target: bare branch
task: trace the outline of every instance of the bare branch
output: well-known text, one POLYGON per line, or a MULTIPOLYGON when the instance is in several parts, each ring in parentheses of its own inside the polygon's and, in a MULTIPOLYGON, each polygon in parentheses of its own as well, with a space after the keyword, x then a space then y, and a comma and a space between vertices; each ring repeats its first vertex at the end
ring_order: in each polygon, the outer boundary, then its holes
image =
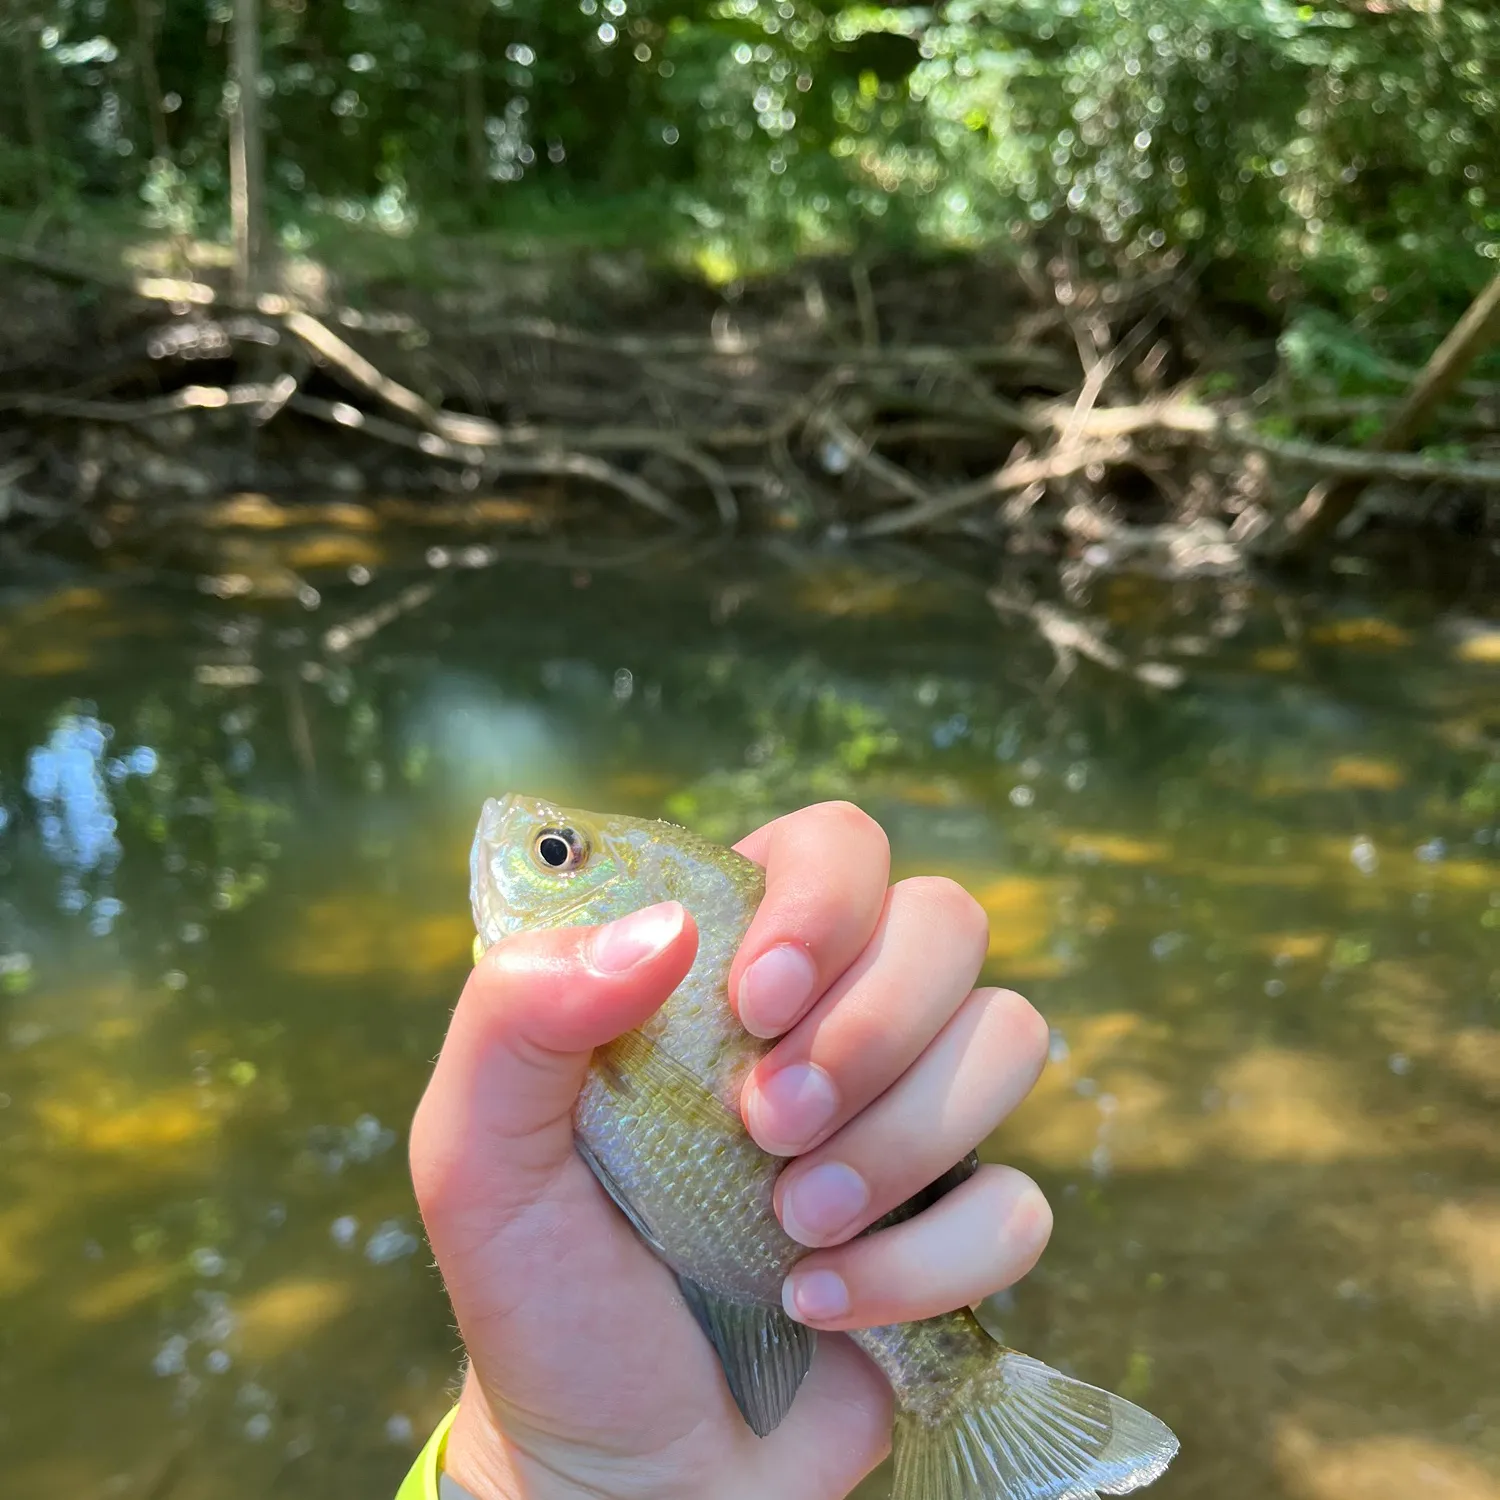
POLYGON ((1169 690, 1182 684, 1184 675, 1180 668, 1170 664, 1150 660, 1134 663, 1105 640, 1099 628, 1090 622, 1049 603, 1027 599, 998 586, 988 592, 989 601, 998 611, 1020 615, 1030 620, 1054 652, 1060 673, 1065 675, 1071 670, 1075 657, 1081 656, 1109 670, 1131 676, 1147 685, 1169 690))
POLYGON ((476 336, 503 334, 646 359, 682 357, 713 359, 754 357, 795 365, 855 365, 861 368, 943 366, 998 367, 1071 382, 1075 376, 1065 361, 1045 346, 1022 342, 979 345, 926 345, 888 346, 875 350, 854 350, 832 344, 806 344, 769 337, 748 337, 737 333, 718 339, 690 335, 653 337, 594 333, 540 318, 505 317, 477 320, 467 331, 476 336))
MULTIPOLYGON (((1430 423, 1438 407, 1451 395, 1474 362, 1500 338, 1500 274, 1496 275, 1474 300, 1412 384, 1372 446, 1377 451, 1393 452, 1409 448, 1430 423)), ((1347 475, 1315 486, 1285 524, 1290 546, 1300 549, 1332 533, 1353 510, 1365 486, 1367 475, 1347 475)))
POLYGON ((318 320, 304 312, 292 309, 283 315, 287 328, 318 354, 342 371, 353 381, 445 440, 463 445, 494 446, 504 441, 500 427, 486 418, 441 412, 420 396, 386 375, 318 320))
POLYGON ((384 441, 490 473, 585 478, 613 489, 662 518, 684 528, 693 525, 689 515, 653 485, 591 454, 565 450, 526 452, 511 450, 501 453, 473 445, 462 444, 430 432, 415 432, 394 422, 370 416, 344 403, 333 403, 299 394, 292 396, 287 404, 293 409, 340 426, 358 429, 384 441))
POLYGON ((216 410, 245 406, 261 407, 275 398, 278 387, 273 384, 248 384, 230 387, 192 385, 163 396, 136 402, 82 400, 26 393, 0 396, 0 411, 13 410, 38 415, 117 423, 140 423, 187 410, 216 410))
POLYGON ((407 587, 391 599, 350 620, 325 630, 323 637, 324 648, 332 655, 341 655, 370 638, 387 625, 423 606, 436 593, 436 583, 425 581, 407 587))
POLYGON ((1076 473, 1096 463, 1114 463, 1129 454, 1128 444, 1115 440, 1014 462, 979 481, 938 494, 905 509, 879 516, 854 528, 854 534, 863 537, 892 535, 920 528, 991 499, 1026 488, 1035 483, 1076 473))
MULTIPOLYGON (((1233 447, 1256 450, 1286 463, 1334 475, 1357 475, 1420 482, 1447 482, 1485 487, 1500 485, 1500 463, 1432 459, 1421 455, 1380 453, 1376 451, 1276 438, 1257 432, 1243 417, 1174 399, 1128 407, 1109 408, 1091 413, 1083 428, 1092 437, 1121 436, 1148 433, 1202 437, 1233 447)), ((1055 426, 1066 420, 1067 409, 1050 405, 1041 409, 1055 426)))

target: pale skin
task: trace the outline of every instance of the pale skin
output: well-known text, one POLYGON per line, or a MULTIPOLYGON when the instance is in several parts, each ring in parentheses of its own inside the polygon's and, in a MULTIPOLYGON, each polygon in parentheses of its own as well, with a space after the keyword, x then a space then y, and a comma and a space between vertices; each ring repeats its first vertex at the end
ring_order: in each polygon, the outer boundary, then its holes
MULTIPOLYGON (((468 979, 410 1137, 416 1197, 471 1361, 445 1459, 447 1472, 480 1500, 839 1500, 887 1454, 893 1408, 887 1382, 847 1339, 826 1336, 788 1417, 767 1439, 754 1437, 734 1407, 713 1355, 665 1268, 636 1237, 572 1148, 571 1113, 593 1048, 640 1024, 663 1003, 690 966, 698 938, 690 914, 671 902, 603 926, 521 934, 493 946, 468 979)), ((777 1211, 788 1234, 813 1248, 783 1292, 788 1311, 823 1331, 922 1319, 972 1303, 1019 1280, 1033 1265, 1049 1237, 1052 1216, 1038 1187, 1017 1170, 993 1164, 913 1220, 864 1239, 853 1237, 979 1144, 1031 1090, 1046 1059, 1048 1028, 1028 1002, 1008 990, 975 987, 988 942, 985 913, 957 883, 932 877, 889 883, 889 848, 880 826, 849 803, 810 806, 765 826, 737 847, 766 869, 767 893, 733 965, 729 994, 746 1029, 780 1040, 747 1080, 740 1106, 748 1129, 765 1149, 789 1158, 777 1185, 777 1211)))

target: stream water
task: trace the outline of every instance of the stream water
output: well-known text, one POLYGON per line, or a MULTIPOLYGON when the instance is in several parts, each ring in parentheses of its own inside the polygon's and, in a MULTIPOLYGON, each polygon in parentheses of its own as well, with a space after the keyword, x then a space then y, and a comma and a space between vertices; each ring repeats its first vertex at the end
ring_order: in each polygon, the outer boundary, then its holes
POLYGON ((1063 681, 1030 625, 996 617, 977 584, 915 561, 755 552, 664 553, 613 568, 549 556, 347 554, 328 542, 297 561, 297 589, 264 586, 244 570, 32 568, 0 579, 0 1495, 143 1500, 388 1496, 449 1399, 457 1342, 421 1237, 404 1164, 405 1129, 468 964, 465 855, 480 798, 501 787, 682 821, 726 838, 803 801, 852 796, 888 825, 900 870, 954 874, 992 916, 990 976, 1028 992, 1053 1024, 1053 1061, 1036 1093, 985 1149, 1038 1177, 1058 1211, 1053 1243, 1037 1271, 989 1310, 1011 1344, 1148 1404, 1181 1434, 1183 1454, 1153 1495, 1221 1500, 1500 1500, 1500 633, 1460 610, 1355 575, 1316 597, 1247 589, 1226 604, 1131 579, 1099 585, 1092 604, 1128 641, 1185 672, 1173 693, 1084 666, 1063 681))

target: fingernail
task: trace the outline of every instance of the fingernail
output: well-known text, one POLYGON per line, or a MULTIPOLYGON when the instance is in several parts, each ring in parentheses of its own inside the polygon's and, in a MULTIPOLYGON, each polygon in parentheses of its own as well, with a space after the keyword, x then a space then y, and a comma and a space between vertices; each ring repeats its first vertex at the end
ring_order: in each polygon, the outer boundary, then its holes
POLYGON ((850 1308, 849 1293, 843 1280, 837 1273, 826 1270, 813 1270, 805 1272, 795 1272, 784 1280, 782 1292, 783 1308, 789 1316, 801 1322, 823 1322, 839 1318, 847 1314, 850 1308))
POLYGON ((594 969, 605 974, 620 974, 653 957, 666 948, 683 930, 684 910, 680 903, 672 901, 645 908, 598 929, 592 941, 591 956, 594 969))
POLYGON ((813 995, 818 976, 813 960, 805 950, 792 945, 782 945, 769 950, 749 965, 740 981, 738 1000, 741 1024, 755 1036, 766 1038, 780 1035, 794 1023, 813 995))
POLYGON ((806 1149, 836 1115, 840 1103, 830 1076, 818 1065, 799 1063, 783 1067, 767 1080, 751 1087, 746 1100, 746 1112, 751 1133, 764 1150, 779 1155, 795 1155, 806 1149))
POLYGON ((852 1168, 840 1162, 827 1162, 801 1173, 782 1191, 781 1220, 787 1234, 800 1243, 812 1247, 827 1243, 856 1221, 869 1202, 869 1190, 862 1176, 852 1168))

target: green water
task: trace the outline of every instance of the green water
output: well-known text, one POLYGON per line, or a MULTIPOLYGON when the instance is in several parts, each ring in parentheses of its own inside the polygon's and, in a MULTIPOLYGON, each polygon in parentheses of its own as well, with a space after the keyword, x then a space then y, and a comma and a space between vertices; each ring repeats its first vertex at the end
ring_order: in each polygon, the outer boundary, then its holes
POLYGON ((468 571, 382 552, 372 581, 326 541, 299 555, 318 596, 264 583, 199 584, 194 569, 10 574, 0 595, 0 1494, 92 1500, 387 1496, 448 1399, 457 1343, 418 1232, 404 1164, 405 1128, 466 968, 465 851, 480 797, 503 786, 686 821, 727 836, 805 800, 850 795, 888 824, 899 868, 955 874, 992 913, 991 975, 1032 995, 1054 1026, 1053 1063, 1035 1095, 987 1149, 1035 1174, 1057 1205, 1055 1240, 1038 1270, 992 1309, 1010 1343, 1149 1404, 1182 1435, 1183 1456, 1153 1494, 1233 1500, 1500 1498, 1500 706, 1497 636, 1467 613, 1349 577, 1321 598, 1247 590, 1224 601, 1137 582, 1101 587, 1092 600, 1127 644, 1186 670, 1176 694, 1085 668, 1063 682, 1034 632, 994 616, 979 587, 934 565, 736 552, 664 554, 614 570, 536 557, 468 571), (361 643, 336 632, 423 578, 435 583, 361 643))

